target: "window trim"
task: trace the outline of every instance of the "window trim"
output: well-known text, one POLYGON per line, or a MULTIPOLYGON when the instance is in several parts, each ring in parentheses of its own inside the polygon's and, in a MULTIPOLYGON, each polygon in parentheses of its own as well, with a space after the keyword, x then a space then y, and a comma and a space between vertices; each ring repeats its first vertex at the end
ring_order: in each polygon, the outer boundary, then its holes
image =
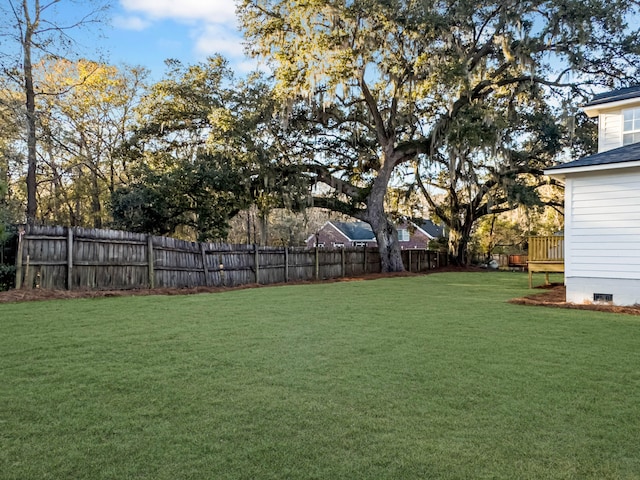
POLYGON ((630 130, 626 130, 626 125, 625 114, 630 111, 632 116, 631 121, 631 126, 633 127, 636 122, 640 122, 640 107, 631 107, 633 108, 623 109, 622 112, 622 146, 631 145, 629 144, 638 143, 640 140, 640 128, 632 128, 630 130), (625 136, 631 135, 632 141, 628 143, 625 143, 625 136), (632 140, 636 138, 639 138, 637 142, 632 140))

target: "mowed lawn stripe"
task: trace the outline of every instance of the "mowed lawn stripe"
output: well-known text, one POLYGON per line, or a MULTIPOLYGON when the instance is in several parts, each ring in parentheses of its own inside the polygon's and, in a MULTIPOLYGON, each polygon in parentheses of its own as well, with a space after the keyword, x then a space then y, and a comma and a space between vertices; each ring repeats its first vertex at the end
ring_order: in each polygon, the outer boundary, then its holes
POLYGON ((504 301, 526 293, 527 276, 514 273, 442 273, 428 276, 242 290, 216 294, 88 299, 0 305, 0 478, 179 478, 264 479, 481 478, 637 478, 640 467, 640 320, 633 316, 510 305, 504 301))

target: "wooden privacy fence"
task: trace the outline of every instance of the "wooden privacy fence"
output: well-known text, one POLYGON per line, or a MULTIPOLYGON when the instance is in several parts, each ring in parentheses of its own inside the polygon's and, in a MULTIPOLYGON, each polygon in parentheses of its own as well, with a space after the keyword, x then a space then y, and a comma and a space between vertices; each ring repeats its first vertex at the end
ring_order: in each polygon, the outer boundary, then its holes
MULTIPOLYGON (((81 289, 181 288, 203 286, 235 286, 254 283, 266 284, 325 279, 381 272, 380 257, 376 248, 313 249, 298 247, 266 247, 254 245, 234 245, 192 242, 171 238, 119 231, 61 227, 26 226, 20 233, 16 258, 16 288, 81 289)), ((413 272, 422 272, 446 265, 446 254, 419 249, 402 251, 405 268, 413 272)))

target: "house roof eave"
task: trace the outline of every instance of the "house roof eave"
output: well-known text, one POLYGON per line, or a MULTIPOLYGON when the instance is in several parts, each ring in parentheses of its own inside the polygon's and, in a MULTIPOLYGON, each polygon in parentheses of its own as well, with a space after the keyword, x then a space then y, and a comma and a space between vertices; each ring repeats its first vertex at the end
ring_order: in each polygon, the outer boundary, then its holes
POLYGON ((636 96, 636 97, 620 100, 616 101, 599 103, 592 105, 585 105, 583 108, 584 113, 590 118, 594 118, 597 117, 606 110, 617 109, 636 104, 636 105, 640 105, 640 98, 636 96))
POLYGON ((635 167, 640 161, 640 143, 634 143, 617 148, 608 150, 584 157, 570 162, 559 164, 544 170, 544 174, 557 178, 568 173, 609 170, 615 169, 635 167))
POLYGON ((422 228, 417 224, 415 222, 411 221, 410 223, 418 230, 421 232, 431 240, 432 240, 436 237, 434 237, 422 228))
POLYGON ((583 111, 590 117, 598 116, 601 111, 609 109, 622 107, 630 104, 640 102, 640 85, 635 85, 629 87, 621 88, 611 91, 598 94, 594 96, 592 100, 583 106, 583 111))
POLYGON ((545 170, 544 174, 558 180, 564 181, 567 174, 594 172, 610 170, 615 170, 629 168, 636 168, 640 167, 640 160, 633 161, 602 164, 577 166, 558 169, 553 169, 545 170))
POLYGON ((433 221, 426 219, 420 220, 423 223, 418 223, 418 220, 411 220, 410 223, 416 227, 416 229, 423 233, 431 240, 438 238, 443 236, 444 234, 443 228, 433 223, 433 221), (433 234, 428 229, 424 227, 429 223, 433 230, 433 234))
POLYGON ((346 240, 351 242, 355 240, 352 239, 339 228, 331 221, 328 221, 327 224, 334 228, 339 234, 343 236, 346 240))

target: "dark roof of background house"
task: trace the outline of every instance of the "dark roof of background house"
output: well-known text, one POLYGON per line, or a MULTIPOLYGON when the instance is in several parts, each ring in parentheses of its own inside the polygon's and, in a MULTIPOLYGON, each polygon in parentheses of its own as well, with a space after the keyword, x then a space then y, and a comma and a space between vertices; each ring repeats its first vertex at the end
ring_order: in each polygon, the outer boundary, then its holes
MULTIPOLYGON (((375 236, 369 224, 365 222, 342 222, 332 221, 331 223, 352 241, 371 241, 375 240, 375 236)), ((438 238, 443 236, 443 228, 435 224, 430 220, 418 219, 411 221, 433 238, 438 238)))
POLYGON ((587 107, 592 106, 618 101, 625 100, 633 98, 640 97, 640 85, 630 87, 618 89, 613 91, 600 94, 594 96, 592 100, 584 106, 587 107))
POLYGON ((423 230, 429 235, 434 238, 438 238, 443 236, 443 229, 441 226, 435 225, 431 220, 417 219, 413 221, 417 226, 423 230))
POLYGON ((629 162, 636 161, 640 161, 640 143, 635 143, 585 157, 580 159, 570 162, 553 166, 546 170, 559 170, 569 168, 593 166, 629 162))
POLYGON ((332 221, 331 223, 350 239, 354 241, 370 241, 375 240, 375 236, 369 224, 362 222, 338 222, 332 221))

